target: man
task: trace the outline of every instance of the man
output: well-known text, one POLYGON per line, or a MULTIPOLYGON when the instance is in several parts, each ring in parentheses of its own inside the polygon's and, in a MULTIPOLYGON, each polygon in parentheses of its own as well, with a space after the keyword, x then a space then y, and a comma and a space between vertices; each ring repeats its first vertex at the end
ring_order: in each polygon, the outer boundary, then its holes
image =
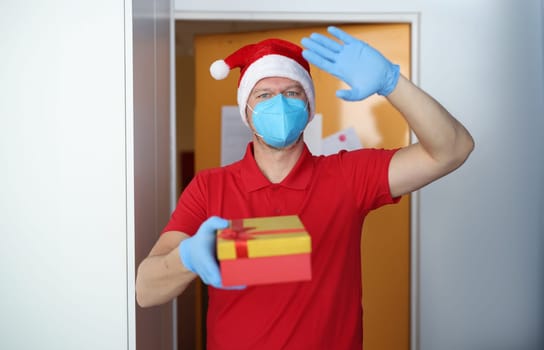
POLYGON ((240 67, 241 73, 238 90, 238 101, 242 119, 254 134, 242 160, 228 166, 200 172, 183 193, 169 223, 148 256, 139 266, 137 279, 137 301, 142 306, 157 305, 174 299, 197 275, 209 286, 208 349, 362 349, 360 238, 364 218, 369 211, 384 205, 397 202, 401 197, 451 172, 462 164, 473 149, 473 141, 468 131, 436 101, 399 74, 399 67, 389 61, 373 48, 335 27, 328 30, 338 41, 316 33, 302 40, 305 51, 293 44, 275 38, 243 47, 225 59, 212 64, 211 73, 217 79, 224 78, 233 67, 240 67), (227 219, 298 214, 312 239, 312 281, 228 288, 222 286, 214 251, 215 231, 227 227, 227 219), (375 93, 385 96, 402 114, 416 135, 419 142, 397 150, 366 149, 318 157, 312 157, 302 139, 302 132, 315 113, 314 90, 308 61, 347 83, 351 89, 337 91, 337 97, 350 101, 361 100, 375 93))

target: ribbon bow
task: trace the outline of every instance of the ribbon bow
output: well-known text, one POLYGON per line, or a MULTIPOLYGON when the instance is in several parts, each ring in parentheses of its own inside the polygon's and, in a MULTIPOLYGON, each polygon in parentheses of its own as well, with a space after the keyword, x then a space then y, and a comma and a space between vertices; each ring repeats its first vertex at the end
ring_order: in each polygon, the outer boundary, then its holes
POLYGON ((253 233, 247 231, 255 230, 255 227, 243 227, 243 220, 232 220, 231 223, 230 228, 227 228, 221 231, 219 235, 220 238, 230 240, 234 240, 236 255, 239 258, 247 258, 248 254, 247 241, 253 238, 253 233))

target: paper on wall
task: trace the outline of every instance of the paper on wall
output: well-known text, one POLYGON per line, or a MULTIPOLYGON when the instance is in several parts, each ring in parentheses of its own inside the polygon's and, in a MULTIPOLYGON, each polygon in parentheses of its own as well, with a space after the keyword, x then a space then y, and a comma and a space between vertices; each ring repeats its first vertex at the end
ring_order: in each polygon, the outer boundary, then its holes
POLYGON ((322 144, 322 148, 321 150, 323 155, 328 155, 337 153, 341 150, 345 150, 349 151, 359 149, 363 147, 361 142, 353 126, 345 129, 331 135, 323 139, 322 144))
POLYGON ((221 166, 227 165, 242 159, 246 149, 247 145, 252 139, 252 135, 250 129, 243 123, 238 106, 223 106, 221 112, 221 166))
POLYGON ((314 117, 307 126, 304 132, 304 140, 308 147, 310 152, 314 155, 320 155, 322 146, 322 114, 315 114, 314 117))

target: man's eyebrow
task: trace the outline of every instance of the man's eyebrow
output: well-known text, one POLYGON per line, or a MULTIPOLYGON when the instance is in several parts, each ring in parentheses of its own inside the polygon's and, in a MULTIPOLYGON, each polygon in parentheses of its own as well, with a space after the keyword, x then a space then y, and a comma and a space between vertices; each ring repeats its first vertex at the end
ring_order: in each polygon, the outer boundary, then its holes
MULTIPOLYGON (((303 91, 303 87, 299 84, 296 83, 294 84, 289 85, 282 90, 284 91, 292 89, 302 89, 303 91)), ((267 87, 263 87, 261 88, 257 88, 253 90, 253 93, 267 91, 272 91, 275 89, 267 87)))
POLYGON ((253 90, 253 93, 265 91, 269 91, 273 90, 270 88, 266 88, 266 87, 264 88, 257 88, 253 90))
POLYGON ((300 84, 295 83, 297 84, 293 84, 286 87, 285 90, 293 89, 294 88, 299 89, 303 89, 302 85, 300 84))

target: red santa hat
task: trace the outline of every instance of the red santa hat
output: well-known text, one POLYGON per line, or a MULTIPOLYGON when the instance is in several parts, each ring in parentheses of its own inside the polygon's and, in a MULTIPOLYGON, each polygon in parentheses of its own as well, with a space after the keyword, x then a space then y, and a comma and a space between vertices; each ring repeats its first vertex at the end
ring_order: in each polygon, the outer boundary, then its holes
POLYGON ((233 68, 240 67, 240 76, 238 84, 237 100, 243 122, 247 125, 246 115, 245 110, 247 101, 253 88, 259 80, 269 77, 285 77, 299 82, 303 88, 307 97, 310 110, 309 120, 311 120, 315 112, 315 94, 313 82, 310 73, 310 68, 308 63, 302 56, 302 48, 290 42, 279 39, 268 39, 257 43, 244 46, 227 57, 223 60, 217 60, 210 67, 210 72, 213 78, 217 80, 225 79, 233 68))

